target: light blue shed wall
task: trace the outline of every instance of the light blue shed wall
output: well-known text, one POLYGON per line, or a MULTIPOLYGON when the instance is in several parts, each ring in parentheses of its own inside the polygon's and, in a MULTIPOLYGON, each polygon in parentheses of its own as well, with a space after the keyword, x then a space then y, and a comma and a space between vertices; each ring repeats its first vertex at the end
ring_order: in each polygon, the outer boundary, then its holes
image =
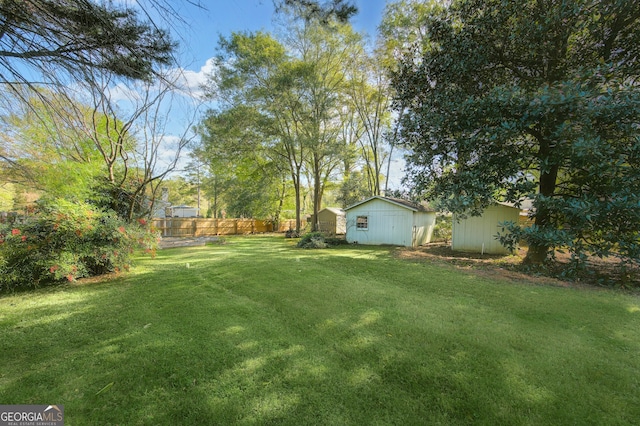
POLYGON ((348 242, 373 245, 386 244, 404 246, 416 246, 429 242, 435 225, 435 213, 429 212, 415 212, 410 209, 379 199, 372 200, 347 210, 346 215, 347 222, 346 237, 348 242), (368 216, 368 229, 357 229, 356 220, 358 216, 368 216))

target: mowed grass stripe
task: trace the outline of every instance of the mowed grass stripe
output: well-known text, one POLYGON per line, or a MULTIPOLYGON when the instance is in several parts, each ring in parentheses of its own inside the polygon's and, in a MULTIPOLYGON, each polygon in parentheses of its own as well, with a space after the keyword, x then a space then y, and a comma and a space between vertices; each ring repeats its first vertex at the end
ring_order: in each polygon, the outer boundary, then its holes
POLYGON ((131 274, 108 282, 62 287, 0 298, 0 356, 4 361, 0 376, 0 402, 8 404, 64 404, 68 424, 552 424, 633 424, 640 416, 640 302, 637 297, 614 292, 561 288, 483 278, 445 266, 396 259, 393 248, 350 246, 324 250, 296 250, 293 241, 275 237, 228 238, 227 244, 160 251, 156 260, 142 258, 131 274))

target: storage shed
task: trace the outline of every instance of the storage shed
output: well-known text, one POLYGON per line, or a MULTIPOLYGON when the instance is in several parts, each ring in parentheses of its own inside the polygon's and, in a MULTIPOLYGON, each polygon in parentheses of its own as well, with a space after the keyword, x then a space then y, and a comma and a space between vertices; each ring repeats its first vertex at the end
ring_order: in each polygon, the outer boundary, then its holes
POLYGON ((464 219, 459 219, 457 214, 453 214, 452 231, 452 249, 455 251, 461 251, 491 254, 509 254, 509 250, 500 244, 496 237, 497 233, 501 231, 502 227, 501 223, 511 221, 509 222, 519 223, 520 209, 507 204, 497 203, 486 208, 483 212, 481 216, 468 217, 464 219))
POLYGON ((404 200, 379 196, 375 196, 346 208, 346 238, 347 242, 374 245, 385 244, 414 247, 430 242, 435 224, 436 214, 423 206, 404 200))
MULTIPOLYGON (((346 233, 346 214, 343 209, 335 207, 328 207, 318 211, 318 231, 336 235, 341 234, 341 235, 346 233)), ((315 217, 312 215, 309 222, 313 225, 315 223, 315 217)))

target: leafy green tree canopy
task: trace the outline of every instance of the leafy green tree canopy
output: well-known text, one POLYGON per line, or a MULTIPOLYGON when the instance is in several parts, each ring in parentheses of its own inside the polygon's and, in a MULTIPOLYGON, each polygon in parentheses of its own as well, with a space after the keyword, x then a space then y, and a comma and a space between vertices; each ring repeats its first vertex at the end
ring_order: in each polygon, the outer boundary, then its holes
POLYGON ((221 111, 209 111, 199 130, 202 142, 196 154, 207 166, 211 175, 203 185, 213 197, 218 211, 223 203, 227 214, 234 217, 279 218, 282 201, 282 175, 287 173, 281 157, 272 151, 265 135, 260 132, 260 122, 263 118, 256 109, 247 105, 238 105, 221 111))
POLYGON ((614 0, 531 0, 516 2, 497 0, 461 0, 444 9, 433 8, 428 15, 420 18, 422 36, 412 49, 406 50, 393 76, 393 85, 397 93, 396 108, 404 113, 401 125, 402 142, 413 152, 409 157, 411 181, 429 197, 442 197, 450 211, 476 214, 495 200, 517 202, 529 197, 534 199, 534 226, 526 229, 514 225, 510 227, 515 239, 524 237, 530 245, 527 261, 540 262, 559 247, 567 248, 579 264, 589 253, 601 256, 616 255, 629 262, 640 259, 640 140, 638 131, 640 112, 640 2, 614 0))

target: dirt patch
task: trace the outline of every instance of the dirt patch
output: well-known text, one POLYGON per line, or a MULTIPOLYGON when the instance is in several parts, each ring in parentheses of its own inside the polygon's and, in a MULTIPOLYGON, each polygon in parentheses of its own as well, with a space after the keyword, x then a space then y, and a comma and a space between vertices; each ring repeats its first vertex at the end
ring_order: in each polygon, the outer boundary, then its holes
POLYGON ((472 270, 477 274, 482 276, 503 278, 523 282, 568 287, 608 287, 640 290, 640 268, 636 266, 630 266, 624 269, 617 258, 590 258, 584 271, 570 278, 565 278, 570 264, 570 255, 565 253, 557 253, 555 260, 543 266, 533 267, 521 264, 527 253, 527 248, 520 248, 515 254, 506 256, 459 252, 453 251, 449 245, 442 243, 436 243, 416 248, 398 248, 395 252, 396 257, 407 260, 437 262, 450 265, 454 267, 466 270, 472 270))

